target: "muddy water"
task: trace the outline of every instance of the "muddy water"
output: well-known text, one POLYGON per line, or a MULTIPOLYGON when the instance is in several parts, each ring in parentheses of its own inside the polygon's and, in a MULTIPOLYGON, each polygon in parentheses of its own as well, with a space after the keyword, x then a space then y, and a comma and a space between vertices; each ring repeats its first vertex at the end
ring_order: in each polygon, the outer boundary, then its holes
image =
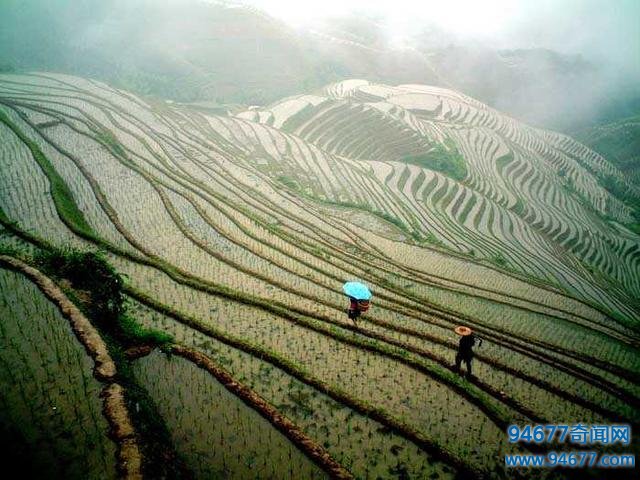
POLYGON ((325 473, 294 446, 266 420, 227 390, 211 374, 180 357, 169 357, 156 351, 150 355, 135 362, 133 371, 141 386, 147 389, 169 429, 177 451, 197 478, 254 479, 274 479, 289 478, 312 479, 328 478, 325 473))
POLYGON ((116 478, 115 463, 115 444, 107 437, 108 425, 102 414, 102 402, 98 396, 103 386, 92 377, 93 363, 75 337, 67 321, 60 313, 25 276, 0 268, 0 435, 2 454, 14 461, 22 471, 21 477, 28 478, 103 479, 116 478))

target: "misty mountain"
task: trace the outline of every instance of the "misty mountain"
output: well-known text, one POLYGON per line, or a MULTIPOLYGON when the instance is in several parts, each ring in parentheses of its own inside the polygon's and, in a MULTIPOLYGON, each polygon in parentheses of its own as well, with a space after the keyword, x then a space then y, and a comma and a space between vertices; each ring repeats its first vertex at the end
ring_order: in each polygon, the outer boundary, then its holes
POLYGON ((629 178, 640 186, 640 115, 613 122, 607 123, 576 131, 573 136, 608 159, 629 178))
MULTIPOLYGON (((459 90, 523 121, 542 127, 567 131, 606 121, 614 121, 638 112, 640 93, 632 82, 614 82, 606 66, 597 64, 581 55, 563 53, 543 48, 500 49, 460 41, 440 29, 428 26, 399 45, 389 35, 382 20, 363 13, 328 19, 314 24, 314 33, 322 32, 326 38, 342 39, 343 51, 355 45, 368 46, 395 59, 399 67, 394 74, 362 70, 354 71, 353 62, 349 62, 351 75, 383 82, 412 83, 426 83, 459 90), (414 69, 406 68, 409 62, 414 69)), ((340 55, 340 49, 335 49, 333 56, 340 55)))
POLYGON ((64 0, 46 2, 33 0, 26 2, 10 1, 0 5, 0 64, 7 70, 50 70, 93 77, 136 92, 185 102, 210 101, 222 103, 265 104, 284 96, 319 87, 331 81, 362 75, 381 81, 400 81, 435 80, 434 75, 426 75, 426 63, 421 55, 410 52, 395 52, 315 32, 299 33, 281 22, 257 10, 225 4, 187 1, 164 4, 142 0, 127 3, 121 0, 72 2, 64 0))
MULTIPOLYGON (((515 49, 519 45, 544 44, 563 49, 547 32, 532 34, 511 18, 519 34, 505 43, 475 45, 425 25, 421 19, 446 15, 454 33, 494 26, 480 18, 496 4, 458 2, 386 3, 384 16, 361 0, 365 12, 327 18, 319 11, 344 12, 357 1, 323 0, 322 5, 282 1, 273 14, 294 24, 296 8, 316 22, 297 29, 248 6, 200 0, 3 0, 0 4, 0 430, 0 442, 9 464, 28 478, 115 479, 295 478, 312 480, 364 478, 538 480, 543 469, 511 469, 509 460, 555 449, 554 425, 606 427, 609 438, 627 437, 624 453, 592 436, 588 454, 615 462, 576 466, 576 452, 562 452, 571 468, 546 469, 552 479, 600 478, 605 466, 632 467, 640 449, 629 432, 640 425, 640 218, 640 111, 631 49, 609 65, 595 54, 602 32, 580 40, 584 15, 576 5, 545 12, 556 32, 573 31, 580 56, 544 49, 515 49), (547 446, 531 447, 543 426, 548 429, 547 446), (571 13, 574 30, 560 19, 571 13)), ((624 32, 602 46, 626 46, 624 32)))
POLYGON ((73 2, 62 0, 50 2, 35 1, 5 3, 0 9, 2 50, 0 63, 22 70, 43 69, 87 75, 141 93, 184 101, 211 100, 248 103, 266 101, 276 96, 296 91, 311 78, 322 77, 321 67, 309 58, 293 33, 280 22, 245 8, 228 8, 222 5, 194 2, 172 2, 161 4, 143 0, 132 2, 118 0, 73 2))
POLYGON ((597 115, 605 91, 602 73, 597 66, 576 55, 571 56, 544 49, 496 50, 478 47, 452 46, 427 52, 438 72, 456 88, 484 101, 497 109, 508 112, 512 115, 525 121, 550 128, 563 129, 592 118, 597 115))
POLYGON ((267 104, 282 97, 316 89, 327 83, 348 78, 363 78, 382 83, 419 83, 455 88, 519 119, 540 126, 564 130, 586 127, 596 122, 602 109, 615 113, 634 91, 618 94, 607 89, 607 77, 600 67, 582 58, 542 49, 498 50, 480 46, 458 44, 441 32, 425 29, 422 34, 412 39, 413 45, 393 43, 380 19, 365 15, 348 15, 321 21, 303 30, 296 30, 257 9, 225 3, 189 0, 158 3, 146 0, 127 1, 11 0, 0 4, 0 67, 9 71, 49 70, 95 78, 138 93, 188 102, 267 104))

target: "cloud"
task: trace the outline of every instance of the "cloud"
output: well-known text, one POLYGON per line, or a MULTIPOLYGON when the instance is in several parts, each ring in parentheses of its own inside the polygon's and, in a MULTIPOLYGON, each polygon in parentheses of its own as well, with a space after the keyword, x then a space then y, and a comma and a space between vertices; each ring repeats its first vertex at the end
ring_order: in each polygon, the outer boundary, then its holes
POLYGON ((479 43, 497 48, 548 48, 562 53, 581 54, 584 58, 609 65, 625 75, 640 79, 640 0, 407 0, 329 0, 300 2, 296 0, 243 0, 247 4, 253 5, 295 26, 302 26, 324 18, 346 15, 352 12, 366 12, 381 19, 391 38, 396 40, 403 35, 410 36, 427 27, 441 31, 450 38, 463 43, 479 43))

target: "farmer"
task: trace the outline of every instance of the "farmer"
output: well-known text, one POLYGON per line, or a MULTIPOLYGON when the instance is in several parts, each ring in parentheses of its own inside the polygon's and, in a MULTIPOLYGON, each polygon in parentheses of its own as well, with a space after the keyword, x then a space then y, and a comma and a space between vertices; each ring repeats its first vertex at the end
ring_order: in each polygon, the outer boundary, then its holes
POLYGON ((472 378, 472 373, 471 362, 473 358, 473 351, 472 349, 478 339, 478 346, 482 346, 482 339, 476 336, 470 328, 462 326, 458 326, 454 330, 457 334, 461 336, 455 361, 455 371, 459 372, 463 360, 465 362, 467 369, 467 376, 472 378))
POLYGON ((367 286, 359 282, 346 282, 343 286, 343 292, 349 299, 350 305, 347 311, 348 317, 350 319, 357 325, 356 321, 362 313, 367 312, 370 306, 370 300, 372 296, 371 292, 367 286))
POLYGON ((361 311, 359 307, 359 301, 354 298, 349 296, 350 304, 348 311, 347 311, 349 319, 353 320, 354 324, 358 323, 356 322, 357 318, 361 315, 361 311))

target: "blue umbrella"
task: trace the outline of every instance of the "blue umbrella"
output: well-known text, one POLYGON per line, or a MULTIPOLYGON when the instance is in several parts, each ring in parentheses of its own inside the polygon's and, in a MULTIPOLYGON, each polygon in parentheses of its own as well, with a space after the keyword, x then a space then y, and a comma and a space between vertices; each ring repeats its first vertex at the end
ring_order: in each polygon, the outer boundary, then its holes
POLYGON ((368 287, 362 283, 358 282, 346 282, 343 286, 343 290, 346 295, 354 298, 357 300, 371 300, 372 294, 368 287))

